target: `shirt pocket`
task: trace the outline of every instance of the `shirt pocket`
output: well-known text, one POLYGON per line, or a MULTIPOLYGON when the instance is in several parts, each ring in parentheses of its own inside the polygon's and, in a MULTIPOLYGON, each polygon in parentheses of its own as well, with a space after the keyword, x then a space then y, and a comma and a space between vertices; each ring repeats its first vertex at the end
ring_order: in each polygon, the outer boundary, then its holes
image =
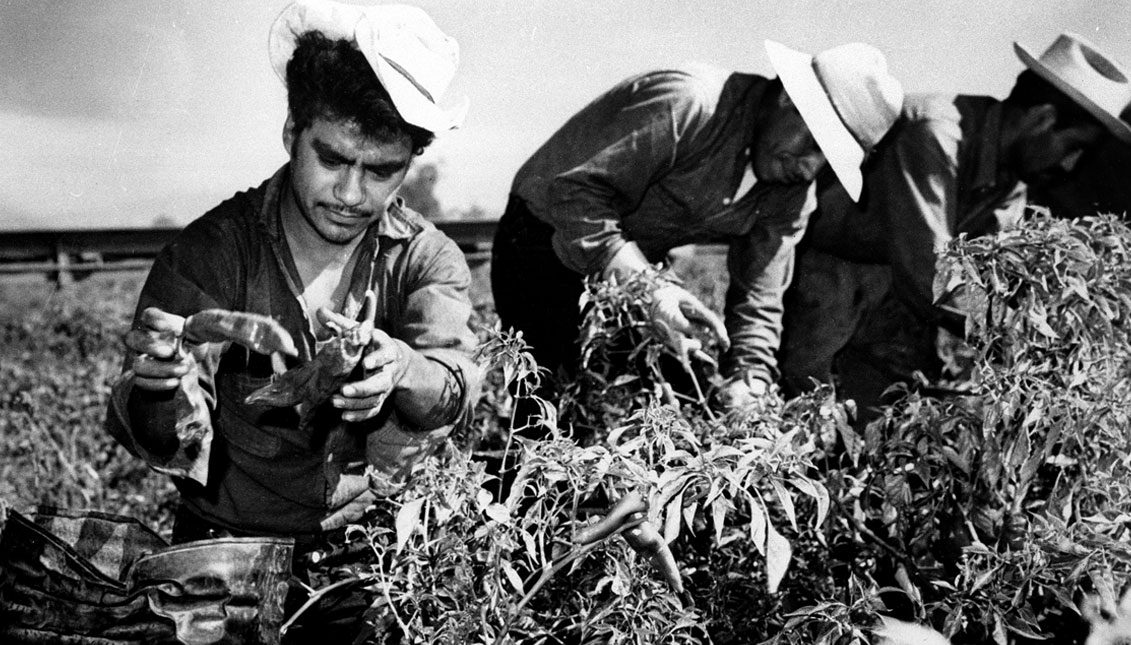
POLYGON ((263 458, 276 458, 284 452, 285 443, 281 437, 288 427, 286 423, 289 418, 297 421, 297 415, 292 408, 273 408, 268 406, 247 404, 243 401, 248 395, 271 382, 269 377, 252 377, 245 374, 231 373, 217 375, 218 410, 220 423, 216 429, 226 441, 242 451, 263 458))

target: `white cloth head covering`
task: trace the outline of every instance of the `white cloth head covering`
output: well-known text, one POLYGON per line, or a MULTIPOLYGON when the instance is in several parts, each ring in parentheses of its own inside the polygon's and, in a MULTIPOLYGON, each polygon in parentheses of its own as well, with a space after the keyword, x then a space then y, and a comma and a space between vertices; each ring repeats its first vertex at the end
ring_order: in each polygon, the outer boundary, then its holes
POLYGON ((464 96, 454 108, 442 109, 438 103, 453 78, 459 62, 459 48, 455 40, 445 35, 422 9, 405 5, 356 6, 325 0, 299 0, 285 7, 271 27, 268 45, 270 61, 277 74, 285 83, 287 65, 295 49, 298 37, 309 31, 320 31, 328 38, 351 40, 363 54, 377 77, 389 94, 397 110, 405 121, 436 134, 459 127, 467 113, 468 101, 464 96))

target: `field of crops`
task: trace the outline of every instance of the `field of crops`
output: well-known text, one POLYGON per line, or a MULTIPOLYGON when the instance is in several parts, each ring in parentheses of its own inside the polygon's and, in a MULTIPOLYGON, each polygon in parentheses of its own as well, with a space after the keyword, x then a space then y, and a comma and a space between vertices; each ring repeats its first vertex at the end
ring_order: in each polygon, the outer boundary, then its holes
MULTIPOLYGON (((723 417, 703 403, 717 377, 707 369, 682 375, 696 386, 675 396, 658 346, 642 325, 648 284, 593 285, 585 335, 590 360, 561 400, 546 402, 531 394, 538 376, 518 337, 493 328, 484 267, 478 270, 474 299, 488 381, 473 425, 349 533, 367 556, 326 567, 325 579, 363 578, 382 590, 370 611, 374 643, 740 643, 865 645, 882 614, 933 625, 957 643, 1080 643, 1087 629, 1075 602, 1080 592, 1114 597, 1131 572, 1128 500, 1131 496, 1131 343, 1131 231, 1111 217, 1065 222, 1037 212, 1019 229, 949 247, 940 285, 965 297, 976 313, 967 328, 974 379, 965 395, 937 398, 913 392, 865 427, 852 423, 851 411, 827 390, 723 417), (550 415, 540 439, 514 438, 516 401, 524 399, 550 415), (618 499, 642 504, 637 522, 596 531, 590 520, 618 499), (516 468, 503 493, 484 467, 484 455, 516 468), (627 364, 608 353, 627 344, 640 352, 627 364)), ((119 370, 120 343, 139 284, 138 277, 94 276, 60 292, 30 277, 0 283, 0 469, 0 500, 21 511, 43 504, 132 514, 167 536, 174 493, 164 478, 151 474, 104 435, 100 428, 109 384, 119 370)), ((681 260, 680 271, 710 305, 722 304, 718 257, 681 260)))

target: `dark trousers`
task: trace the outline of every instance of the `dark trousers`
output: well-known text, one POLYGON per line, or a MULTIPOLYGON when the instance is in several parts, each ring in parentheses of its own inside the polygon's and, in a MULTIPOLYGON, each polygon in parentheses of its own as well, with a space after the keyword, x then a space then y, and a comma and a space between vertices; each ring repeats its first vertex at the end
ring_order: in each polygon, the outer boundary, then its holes
POLYGON ((580 355, 577 339, 582 318, 579 308, 579 300, 584 288, 583 276, 563 266, 551 246, 553 228, 534 217, 521 199, 512 195, 498 226, 492 250, 491 283, 496 310, 504 330, 510 328, 520 330, 538 364, 555 374, 562 369, 571 374, 580 355))
POLYGON ((785 297, 782 344, 778 353, 784 388, 789 396, 810 389, 813 380, 837 384, 839 398, 856 400, 863 422, 875 415, 875 407, 889 402, 884 396, 885 389, 896 383, 914 383, 914 372, 921 372, 930 379, 938 378, 942 366, 936 347, 937 328, 915 316, 893 292, 891 268, 887 265, 856 263, 812 249, 798 249, 794 279, 785 297))

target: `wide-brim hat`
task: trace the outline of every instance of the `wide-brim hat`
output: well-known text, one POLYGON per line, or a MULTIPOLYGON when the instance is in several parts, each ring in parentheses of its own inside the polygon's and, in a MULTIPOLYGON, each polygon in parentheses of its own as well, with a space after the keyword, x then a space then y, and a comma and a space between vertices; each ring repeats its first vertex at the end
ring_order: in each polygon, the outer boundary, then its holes
POLYGON ((328 38, 349 40, 357 46, 390 96, 397 110, 405 121, 436 134, 459 127, 466 114, 468 102, 465 96, 453 107, 444 109, 438 103, 453 78, 459 62, 459 48, 455 40, 445 35, 422 9, 405 5, 354 6, 325 0, 299 0, 285 7, 271 27, 268 48, 272 66, 281 79, 286 80, 286 66, 294 52, 298 37, 309 31, 320 31, 328 38))
POLYGON ((1121 65, 1103 54, 1087 40, 1073 33, 1063 33, 1038 59, 1019 43, 1014 42, 1014 49, 1025 65, 1043 79, 1051 84, 1093 115, 1115 136, 1125 142, 1131 142, 1131 125, 1120 118, 1120 114, 1131 104, 1131 81, 1121 65))
POLYGON ((860 167, 869 152, 894 124, 902 109, 903 93, 901 85, 888 71, 885 57, 874 47, 859 43, 851 43, 824 51, 814 56, 792 49, 778 42, 767 40, 765 46, 770 62, 781 80, 785 90, 801 115, 833 171, 854 201, 859 199, 863 183, 860 167))

